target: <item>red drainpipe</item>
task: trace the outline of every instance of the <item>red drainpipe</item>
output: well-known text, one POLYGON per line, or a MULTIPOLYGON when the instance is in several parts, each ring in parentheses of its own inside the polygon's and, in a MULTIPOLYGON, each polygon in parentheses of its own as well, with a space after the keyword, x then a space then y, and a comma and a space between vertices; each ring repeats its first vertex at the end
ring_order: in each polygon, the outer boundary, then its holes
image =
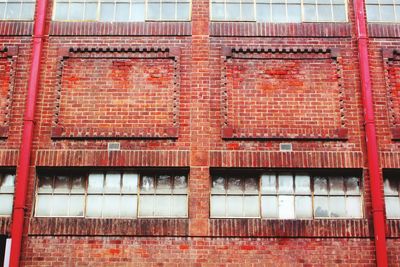
POLYGON ((381 178, 379 170, 378 149, 373 108, 373 103, 371 83, 370 70, 368 56, 368 38, 366 26, 367 25, 366 21, 364 0, 354 0, 354 5, 356 24, 356 31, 358 43, 359 69, 361 78, 362 100, 363 103, 367 150, 371 192, 373 222, 375 238, 376 254, 377 266, 388 266, 387 257, 387 253, 385 229, 385 223, 383 197, 381 186, 381 178))
POLYGON ((25 110, 22 141, 19 156, 19 163, 17 171, 17 176, 13 214, 11 232, 11 237, 12 241, 11 245, 10 266, 13 267, 18 267, 21 253, 21 247, 24 224, 25 206, 29 173, 34 125, 34 119, 40 71, 40 67, 45 27, 45 18, 47 6, 47 0, 37 0, 37 5, 35 22, 33 40, 32 59, 28 84, 26 106, 25 110))

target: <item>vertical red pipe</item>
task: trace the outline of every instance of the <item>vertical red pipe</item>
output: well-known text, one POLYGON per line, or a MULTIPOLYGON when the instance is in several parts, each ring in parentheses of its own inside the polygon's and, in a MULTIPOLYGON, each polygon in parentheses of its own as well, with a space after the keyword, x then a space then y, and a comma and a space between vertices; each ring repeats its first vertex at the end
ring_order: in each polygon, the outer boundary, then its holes
POLYGON ((379 170, 378 150, 374 117, 372 93, 368 55, 368 38, 366 24, 367 26, 364 5, 364 0, 354 0, 354 6, 356 22, 356 30, 358 45, 359 62, 360 64, 359 68, 361 79, 362 98, 364 113, 368 162, 370 181, 372 203, 373 221, 375 239, 377 266, 387 266, 387 253, 385 229, 385 220, 384 213, 383 196, 381 188, 381 178, 379 170))
POLYGON ((32 59, 28 84, 26 106, 24 116, 24 120, 22 141, 19 156, 19 163, 17 171, 17 181, 16 185, 11 234, 11 245, 10 266, 15 267, 19 266, 19 262, 21 251, 22 238, 24 225, 25 206, 29 173, 34 125, 34 119, 40 71, 40 67, 45 26, 45 18, 47 6, 47 0, 37 0, 37 6, 33 38, 32 59))

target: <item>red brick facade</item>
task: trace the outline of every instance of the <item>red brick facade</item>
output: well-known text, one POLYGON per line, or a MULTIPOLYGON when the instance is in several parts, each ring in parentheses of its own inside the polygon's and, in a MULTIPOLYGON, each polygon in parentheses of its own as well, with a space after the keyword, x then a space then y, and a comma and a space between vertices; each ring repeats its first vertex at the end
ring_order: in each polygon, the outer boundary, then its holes
MULTIPOLYGON (((277 24, 237 22, 209 22, 209 0, 192 1, 192 22, 97 23, 93 22, 51 22, 52 3, 49 5, 35 120, 35 126, 21 262, 22 266, 74 266, 189 265, 235 265, 374 266, 376 262, 369 181, 365 141, 353 4, 348 2, 349 23, 323 23, 277 24), (37 170, 58 168, 112 169, 159 168, 182 168, 189 172, 189 217, 176 219, 132 219, 34 218, 34 211, 37 177, 37 170), (363 219, 268 220, 264 219, 210 219, 210 196, 212 171, 234 168, 296 170, 318 169, 355 170, 362 174, 363 219), (107 151, 107 142, 120 142, 121 151, 107 151), (280 151, 279 143, 292 143, 292 151, 280 151)), ((369 24, 369 51, 381 171, 400 169, 400 84, 400 24, 369 24)), ((0 22, 0 167, 16 169, 21 138, 31 52, 33 22, 0 22)), ((388 261, 391 266, 400 266, 400 220, 386 220, 388 261)), ((11 218, 0 217, 0 235, 10 235, 11 218)))

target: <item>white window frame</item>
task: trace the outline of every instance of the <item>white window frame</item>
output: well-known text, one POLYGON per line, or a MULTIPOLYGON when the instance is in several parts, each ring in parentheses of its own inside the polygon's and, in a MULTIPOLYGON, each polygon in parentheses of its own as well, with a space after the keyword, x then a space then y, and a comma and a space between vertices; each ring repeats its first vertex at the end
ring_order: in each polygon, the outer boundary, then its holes
MULTIPOLYGON (((16 180, 15 181, 16 175, 11 172, 0 172, 0 195, 5 195, 12 196, 12 199, 14 199, 15 188, 16 180), (3 190, 1 186, 2 184, 3 179, 8 175, 12 175, 14 178, 14 186, 12 191, 7 191, 3 190)), ((11 211, 10 214, 0 214, 0 217, 10 217, 12 214, 13 206, 13 202, 15 201, 12 201, 11 211)))
MULTIPOLYGON (((2 15, 0 12, 0 21, 33 21, 34 18, 36 1, 34 0, 0 0, 0 5, 4 5, 4 9, 2 15), (15 4, 13 3, 21 5, 20 6, 18 15, 7 18, 7 8, 9 4, 15 4), (22 18, 22 10, 24 6, 25 5, 31 5, 30 17, 22 18)), ((1 12, 1 7, 0 10, 1 12)))

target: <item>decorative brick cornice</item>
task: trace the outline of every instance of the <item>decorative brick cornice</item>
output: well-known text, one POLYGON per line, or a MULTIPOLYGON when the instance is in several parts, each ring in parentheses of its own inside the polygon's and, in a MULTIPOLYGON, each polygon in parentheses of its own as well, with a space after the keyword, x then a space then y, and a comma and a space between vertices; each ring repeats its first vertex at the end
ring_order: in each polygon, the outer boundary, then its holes
POLYGON ((0 21, 0 35, 5 36, 31 36, 33 33, 33 28, 34 24, 33 21, 0 21))

